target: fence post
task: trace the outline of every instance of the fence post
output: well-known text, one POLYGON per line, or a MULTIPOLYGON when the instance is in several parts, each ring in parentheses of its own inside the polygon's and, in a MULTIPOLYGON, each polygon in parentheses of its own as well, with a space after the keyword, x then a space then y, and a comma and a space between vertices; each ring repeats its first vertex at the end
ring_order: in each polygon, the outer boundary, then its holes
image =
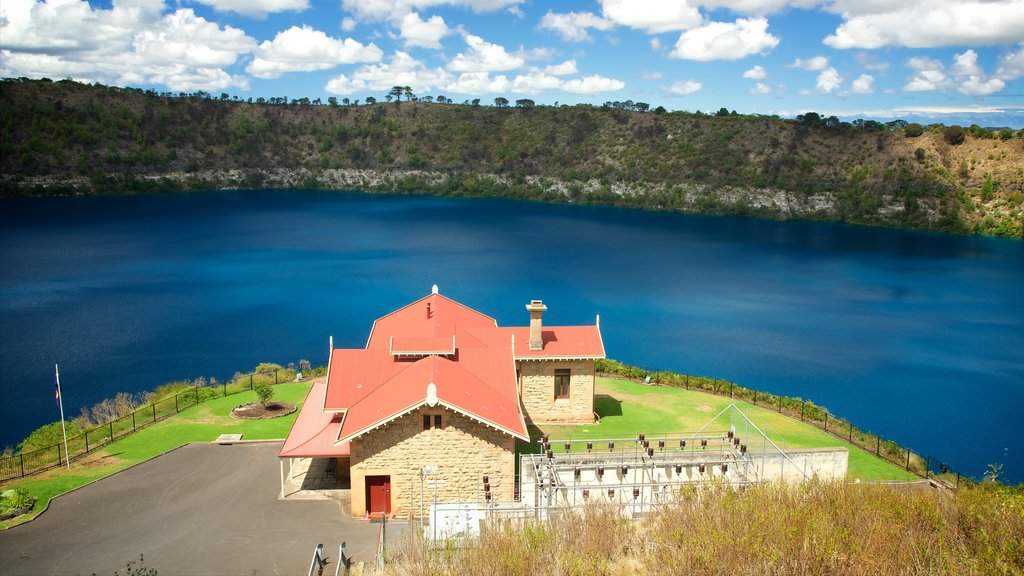
POLYGON ((782 403, 783 399, 781 395, 777 398, 779 398, 778 411, 780 414, 782 411, 782 403))
POLYGON ((906 470, 910 472, 910 467, 911 451, 907 448, 907 453, 906 470))
POLYGON ((151 405, 153 416, 153 421, 155 424, 156 420, 155 403, 152 403, 151 405))
POLYGON ((854 427, 851 421, 849 429, 849 441, 852 445, 852 439, 854 427))
POLYGON ((88 454, 89 450, 89 444, 88 435, 89 431, 88 428, 85 432, 85 441, 86 451, 88 454))
POLYGON ((755 388, 754 393, 754 395, 753 402, 756 407, 757 403, 758 392, 755 388))
POLYGON ((278 369, 276 369, 274 370, 275 378, 275 384, 276 386, 279 382, 278 381, 278 369))
POLYGON ((688 374, 686 375, 685 376, 685 386, 686 390, 689 390, 689 384, 690 378, 688 374))
POLYGON ((736 385, 732 382, 730 382, 730 398, 734 398, 734 387, 736 385))
POLYGON ((927 455, 926 466, 926 479, 930 478, 929 477, 930 471, 930 461, 931 457, 927 455))
POLYGON ((254 389, 253 388, 253 374, 250 374, 250 390, 254 389))
POLYGON ((114 438, 112 425, 113 421, 110 421, 109 424, 110 437, 110 441, 113 442, 114 438))
POLYGON ((23 453, 19 455, 20 459, 20 463, 21 475, 23 478, 25 476, 24 465, 24 457, 23 453))
POLYGON ((227 383, 226 380, 223 384, 223 397, 225 397, 227 396, 226 387, 227 383))
POLYGON ((806 401, 802 401, 801 406, 800 416, 800 420, 803 421, 804 419, 804 410, 806 403, 806 401))
POLYGON ((825 415, 824 422, 824 431, 827 432, 828 430, 828 413, 827 411, 823 414, 825 415))
POLYGON ((132 418, 133 428, 133 432, 136 431, 136 423, 135 412, 134 410, 131 414, 132 418))
POLYGON ((61 455, 60 457, 61 449, 59 442, 56 446, 57 450, 57 466, 59 467, 61 463, 61 455))
POLYGON ((195 386, 195 405, 198 405, 199 403, 199 395, 198 391, 199 385, 195 386))
POLYGON ((177 394, 176 393, 174 397, 175 401, 175 413, 178 413, 179 409, 178 398, 179 395, 177 394))
POLYGON ((880 437, 876 437, 876 456, 879 456, 880 454, 880 437))

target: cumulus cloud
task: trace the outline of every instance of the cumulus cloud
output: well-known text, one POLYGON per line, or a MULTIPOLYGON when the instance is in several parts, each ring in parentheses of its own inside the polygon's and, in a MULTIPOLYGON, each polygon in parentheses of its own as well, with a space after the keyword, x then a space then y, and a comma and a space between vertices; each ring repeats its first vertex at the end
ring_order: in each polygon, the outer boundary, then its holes
POLYGON ((417 93, 443 87, 451 81, 451 76, 442 68, 430 68, 403 51, 396 51, 389 62, 362 66, 349 76, 342 74, 330 80, 325 86, 326 91, 333 94, 346 95, 366 91, 384 91, 396 85, 409 86, 417 93))
POLYGON ((836 0, 828 9, 843 16, 844 21, 833 33, 825 38, 824 43, 838 49, 857 48, 873 49, 888 46, 926 48, 960 45, 989 45, 1021 41, 1024 37, 1024 4, 1018 0, 907 0, 899 3, 882 1, 836 0))
POLYGON ((345 17, 342 21, 340 26, 343 31, 349 32, 355 29, 358 23, 355 19, 349 17, 345 17))
POLYGON ((511 83, 505 75, 499 75, 493 78, 486 72, 469 72, 458 75, 460 76, 444 88, 447 90, 465 94, 477 95, 489 93, 504 93, 509 90, 511 83))
POLYGON ((771 93, 771 88, 766 84, 761 82, 757 82, 755 86, 749 90, 749 93, 753 95, 765 95, 771 93))
POLYGON ((614 28, 614 23, 589 12, 554 13, 549 10, 540 21, 539 28, 553 31, 567 41, 578 42, 590 39, 587 29, 606 31, 614 28))
POLYGON ((3 55, 0 59, 0 75, 19 77, 67 77, 110 84, 162 84, 173 90, 214 90, 230 87, 247 88, 247 80, 223 70, 256 47, 256 41, 237 28, 218 25, 198 16, 190 9, 180 9, 161 15, 164 6, 161 0, 139 0, 135 2, 116 2, 110 9, 95 9, 88 2, 73 0, 54 0, 43 2, 28 0, 5 0, 2 7, 3 25, 3 55))
POLYGON ((470 51, 458 53, 449 63, 447 69, 456 72, 487 72, 512 70, 524 66, 525 60, 521 57, 510 54, 500 45, 489 43, 477 36, 469 34, 464 38, 470 51))
POLYGON ((909 59, 906 66, 913 71, 912 77, 904 87, 904 91, 954 91, 971 96, 983 96, 1002 91, 1005 87, 1005 81, 998 77, 988 77, 977 63, 977 54, 972 50, 968 50, 963 53, 955 55, 948 72, 939 60, 917 57, 909 59))
POLYGON ((528 73, 516 76, 512 82, 511 91, 515 93, 524 94, 538 94, 547 90, 556 90, 561 88, 563 81, 553 75, 538 71, 530 71, 528 73))
POLYGON ((857 94, 870 94, 874 92, 873 85, 874 81, 874 77, 868 74, 862 74, 851 83, 851 92, 857 94))
POLYGON ((1010 81, 1024 76, 1024 41, 1018 47, 1018 51, 1005 54, 999 58, 996 73, 998 77, 1004 80, 1010 81))
POLYGON ((308 0, 196 0, 200 3, 222 12, 233 12, 260 19, 265 18, 270 13, 286 11, 302 11, 308 8, 308 0))
POLYGON ((308 26, 294 27, 278 33, 272 41, 265 41, 256 49, 254 59, 245 70, 257 78, 270 79, 277 78, 288 72, 326 70, 341 64, 366 63, 379 62, 383 56, 382 51, 374 44, 365 45, 350 38, 341 40, 330 37, 321 31, 315 30, 308 26))
POLYGON ((555 76, 571 75, 577 73, 577 65, 575 59, 571 59, 559 64, 550 65, 545 67, 544 72, 547 74, 555 76))
POLYGON ((791 67, 797 68, 808 71, 822 71, 828 67, 828 59, 823 56, 815 56, 815 57, 805 60, 798 58, 791 65, 791 67))
POLYGON ((580 78, 567 81, 562 84, 561 89, 567 92, 579 94, 591 94, 615 91, 620 90, 625 87, 625 83, 616 79, 595 75, 591 75, 580 78))
POLYGON ((341 6, 359 20, 374 21, 399 21, 407 14, 412 11, 420 11, 441 6, 449 6, 468 9, 474 12, 492 12, 502 9, 514 9, 518 4, 522 4, 524 0, 342 0, 341 6))
POLYGON ((437 49, 441 48, 440 40, 450 32, 443 18, 436 15, 426 20, 422 19, 418 13, 411 12, 403 17, 400 27, 400 35, 404 40, 406 47, 420 47, 437 49))
POLYGON ((734 23, 712 22, 681 34, 671 55, 677 58, 700 61, 723 60, 734 60, 769 51, 779 43, 779 39, 767 32, 768 23, 765 18, 757 19, 738 19, 734 23))
POLYGON ((603 15, 607 19, 617 24, 645 31, 649 33, 657 33, 686 30, 700 25, 703 19, 696 5, 690 5, 687 0, 602 0, 603 15))
POLYGON ((767 74, 764 68, 759 65, 755 65, 754 67, 748 70, 743 73, 742 77, 748 79, 762 80, 762 79, 766 78, 767 74))
POLYGON ((828 93, 833 93, 841 86, 843 79, 836 69, 833 67, 829 67, 820 72, 816 81, 816 89, 821 92, 828 93))
POLYGON ((686 95, 694 93, 702 89, 702 83, 692 80, 687 80, 685 81, 679 81, 674 83, 666 88, 669 93, 681 95, 686 95))

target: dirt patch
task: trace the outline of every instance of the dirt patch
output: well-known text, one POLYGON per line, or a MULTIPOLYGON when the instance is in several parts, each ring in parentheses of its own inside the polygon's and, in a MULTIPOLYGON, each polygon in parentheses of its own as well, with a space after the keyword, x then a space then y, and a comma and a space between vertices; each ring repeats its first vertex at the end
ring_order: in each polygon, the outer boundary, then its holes
POLYGON ((706 413, 710 413, 713 410, 711 406, 707 405, 702 405, 697 408, 700 412, 706 413))
POLYGON ((297 409, 294 404, 286 402, 269 402, 265 404, 257 403, 250 403, 241 405, 234 408, 231 413, 231 417, 242 419, 251 420, 277 418, 291 414, 297 409))

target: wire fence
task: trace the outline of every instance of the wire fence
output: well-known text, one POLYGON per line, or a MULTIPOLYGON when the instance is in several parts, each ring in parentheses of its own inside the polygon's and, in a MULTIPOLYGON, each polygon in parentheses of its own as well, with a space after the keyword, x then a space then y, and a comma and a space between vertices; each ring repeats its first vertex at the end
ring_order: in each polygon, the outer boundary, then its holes
POLYGON ((68 438, 66 452, 63 441, 47 447, 0 458, 0 483, 39 473, 64 465, 69 460, 73 461, 106 446, 110 443, 178 413, 185 409, 209 400, 252 390, 255 383, 263 382, 276 384, 294 378, 294 370, 284 369, 271 372, 248 374, 234 380, 213 385, 196 385, 138 408, 127 414, 68 438))
POLYGON ((833 436, 876 455, 924 479, 933 479, 952 487, 959 487, 962 483, 975 483, 975 478, 953 470, 940 459, 915 452, 879 435, 861 430, 847 420, 833 415, 825 408, 803 399, 783 396, 743 387, 729 381, 665 371, 652 371, 622 364, 613 360, 598 360, 597 371, 602 374, 635 381, 700 391, 747 401, 754 405, 770 409, 816 427, 833 436))

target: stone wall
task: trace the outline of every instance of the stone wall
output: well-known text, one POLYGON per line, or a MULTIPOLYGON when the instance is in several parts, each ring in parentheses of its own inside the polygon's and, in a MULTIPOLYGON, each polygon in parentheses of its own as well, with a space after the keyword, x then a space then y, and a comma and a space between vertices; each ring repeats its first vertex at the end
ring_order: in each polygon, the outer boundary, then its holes
POLYGON ((536 424, 589 423, 594 422, 594 400, 595 362, 591 360, 561 361, 542 360, 522 360, 517 362, 525 420, 536 424), (555 399, 554 378, 556 369, 571 369, 570 397, 566 399, 555 399))
POLYGON ((351 500, 353 516, 363 516, 366 512, 365 478, 369 476, 390 475, 392 515, 399 518, 419 517, 421 508, 421 479, 424 510, 434 501, 443 502, 483 501, 484 497, 482 477, 488 475, 493 500, 512 500, 514 495, 515 438, 455 412, 440 407, 422 408, 351 441, 351 500), (442 427, 423 430, 423 415, 430 415, 432 421, 435 414, 442 414, 442 427), (426 465, 433 468, 433 474, 421 476, 421 471, 426 465))

